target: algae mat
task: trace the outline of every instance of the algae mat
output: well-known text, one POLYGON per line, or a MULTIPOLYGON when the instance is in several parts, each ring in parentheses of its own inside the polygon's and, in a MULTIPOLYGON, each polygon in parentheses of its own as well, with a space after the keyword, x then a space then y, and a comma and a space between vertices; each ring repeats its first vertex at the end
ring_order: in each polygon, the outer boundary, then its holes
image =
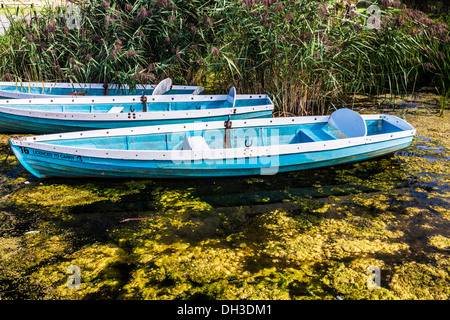
POLYGON ((418 135, 409 149, 394 155, 356 164, 263 177, 235 179, 162 181, 158 180, 37 180, 27 173, 9 153, 8 136, 0 136, 0 299, 296 299, 448 299, 450 294, 450 236, 449 232, 450 206, 450 118, 448 114, 443 119, 428 113, 406 114, 402 111, 404 117, 418 129, 418 135))

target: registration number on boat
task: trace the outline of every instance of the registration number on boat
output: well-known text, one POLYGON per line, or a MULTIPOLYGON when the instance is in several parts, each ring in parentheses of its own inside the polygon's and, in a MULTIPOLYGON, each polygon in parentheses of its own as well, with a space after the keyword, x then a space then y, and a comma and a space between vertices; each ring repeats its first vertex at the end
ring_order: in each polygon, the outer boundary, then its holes
MULTIPOLYGON (((60 159, 72 161, 83 161, 81 156, 78 156, 67 154, 56 153, 48 151, 39 150, 31 149, 31 154, 33 155, 50 158, 56 159, 60 159)), ((19 146, 21 153, 26 154, 30 154, 30 149, 29 149, 25 147, 19 146)))

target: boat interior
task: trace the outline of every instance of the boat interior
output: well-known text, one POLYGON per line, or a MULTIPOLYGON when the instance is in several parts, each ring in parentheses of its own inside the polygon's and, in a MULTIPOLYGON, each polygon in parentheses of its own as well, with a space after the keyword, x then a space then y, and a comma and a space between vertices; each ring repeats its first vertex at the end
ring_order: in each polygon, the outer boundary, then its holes
MULTIPOLYGON (((284 145, 336 140, 349 137, 329 122, 319 122, 321 123, 298 124, 241 128, 200 130, 194 131, 173 132, 156 134, 128 135, 87 138, 65 139, 53 140, 42 142, 47 144, 95 149, 134 150, 195 150, 201 148, 217 149, 230 148, 260 147, 274 145, 284 145)), ((365 120, 364 124, 367 129, 365 133, 369 136, 403 131, 403 129, 383 119, 376 120, 365 120)), ((362 130, 359 136, 365 136, 362 130)))
MULTIPOLYGON (((78 113, 118 113, 143 112, 144 106, 142 102, 130 103, 103 103, 81 104, 57 104, 53 105, 45 104, 41 104, 37 101, 32 104, 9 105, 0 102, 0 106, 6 106, 17 109, 40 111, 53 112, 78 113)), ((191 110, 216 109, 221 108, 228 108, 232 107, 232 103, 226 99, 222 100, 187 101, 180 102, 178 101, 166 102, 152 102, 149 97, 146 107, 147 112, 152 111, 168 111, 191 110)), ((241 99, 236 99, 234 107, 241 107, 263 105, 268 105, 272 103, 270 99, 262 97, 263 98, 241 99)))
MULTIPOLYGON (((53 112, 82 113, 118 113, 143 112, 144 106, 141 101, 134 103, 103 103, 83 104, 60 104, 56 105, 40 104, 28 104, 12 105, 8 106, 17 109, 53 112)), ((146 107, 147 112, 152 111, 167 111, 190 110, 198 110, 211 109, 228 108, 232 107, 231 103, 227 100, 213 100, 211 101, 188 101, 180 102, 176 101, 168 102, 147 102, 146 107)), ((271 104, 270 99, 259 98, 255 98, 251 99, 237 99, 236 102, 235 107, 245 107, 261 105, 267 105, 271 104)), ((2 104, 0 101, 0 105, 7 106, 6 103, 2 104)))

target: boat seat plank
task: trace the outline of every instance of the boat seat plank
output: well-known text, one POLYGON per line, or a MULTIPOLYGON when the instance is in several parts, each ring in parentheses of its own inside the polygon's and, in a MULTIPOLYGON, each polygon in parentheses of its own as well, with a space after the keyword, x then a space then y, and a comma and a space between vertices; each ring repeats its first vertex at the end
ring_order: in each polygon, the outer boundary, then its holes
POLYGON ((312 138, 304 132, 304 129, 299 129, 293 137, 291 141, 290 140, 290 144, 303 143, 310 142, 314 142, 313 138, 312 138))
POLYGON ((315 142, 320 141, 335 140, 336 138, 325 131, 321 130, 301 129, 301 133, 305 135, 310 139, 315 142))

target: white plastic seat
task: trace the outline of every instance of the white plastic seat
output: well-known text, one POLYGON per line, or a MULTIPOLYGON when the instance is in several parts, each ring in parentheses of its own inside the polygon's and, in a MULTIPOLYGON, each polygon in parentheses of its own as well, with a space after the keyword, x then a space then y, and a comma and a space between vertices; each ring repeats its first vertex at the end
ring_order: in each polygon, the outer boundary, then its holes
POLYGON ((334 112, 330 117, 327 125, 334 134, 339 138, 346 138, 363 137, 367 135, 367 127, 365 122, 362 116, 358 113, 352 110, 346 108, 342 108, 334 112), (335 130, 332 130, 334 126, 335 130))
POLYGON ((228 107, 233 108, 235 107, 236 99, 236 91, 235 87, 232 87, 229 92, 228 97, 227 95, 227 100, 230 106, 228 107))
POLYGON ((152 95, 162 95, 170 90, 172 86, 172 81, 170 78, 166 78, 159 83, 152 93, 152 95))

